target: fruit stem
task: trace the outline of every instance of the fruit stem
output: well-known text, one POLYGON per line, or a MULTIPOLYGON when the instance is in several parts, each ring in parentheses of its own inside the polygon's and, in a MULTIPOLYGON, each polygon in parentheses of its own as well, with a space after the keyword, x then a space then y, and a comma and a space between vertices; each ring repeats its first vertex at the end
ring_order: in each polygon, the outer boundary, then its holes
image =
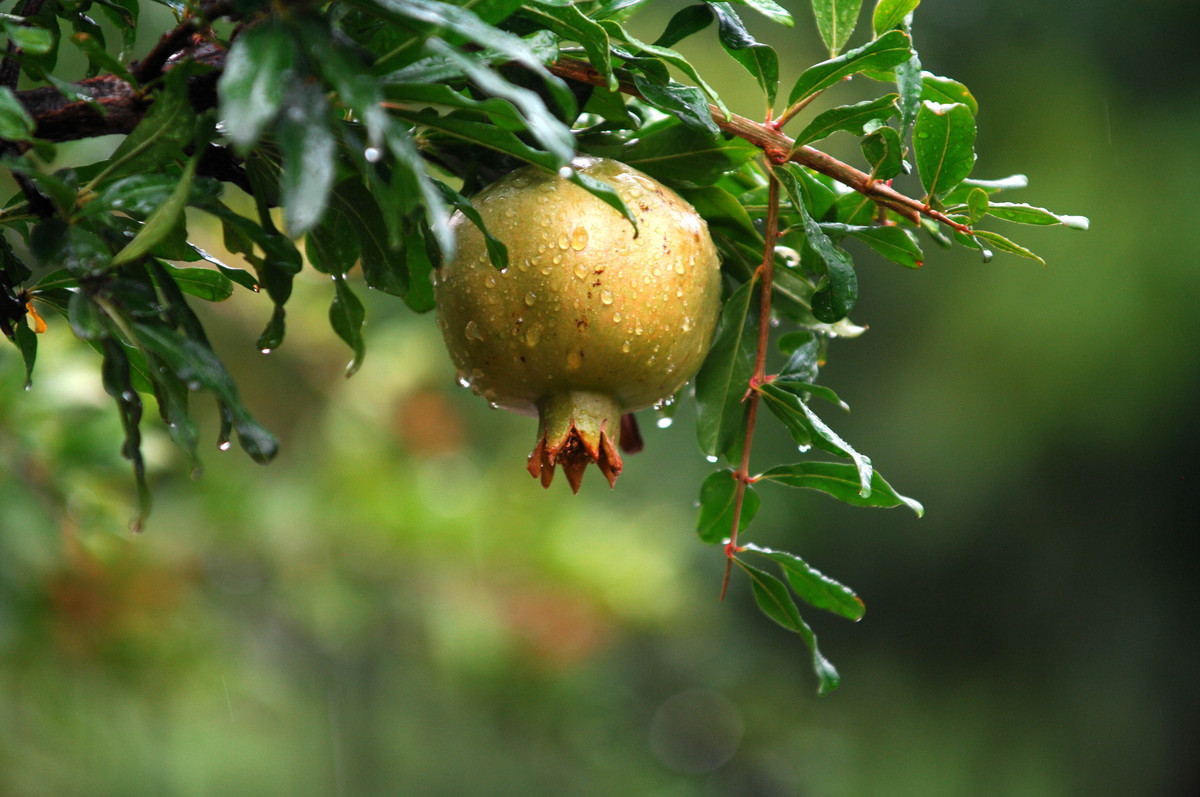
POLYGON ((755 366, 749 383, 746 431, 739 466, 733 475, 736 481, 735 502, 730 537, 725 549, 727 559, 721 592, 722 601, 727 589, 735 554, 741 550, 738 546, 738 534, 746 487, 751 480, 749 472, 749 463, 756 423, 760 394, 756 388, 765 381, 766 356, 769 343, 773 273, 776 241, 778 237, 778 214, 780 198, 780 183, 767 163, 768 180, 768 203, 763 260, 756 272, 756 276, 761 278, 761 304, 755 366))

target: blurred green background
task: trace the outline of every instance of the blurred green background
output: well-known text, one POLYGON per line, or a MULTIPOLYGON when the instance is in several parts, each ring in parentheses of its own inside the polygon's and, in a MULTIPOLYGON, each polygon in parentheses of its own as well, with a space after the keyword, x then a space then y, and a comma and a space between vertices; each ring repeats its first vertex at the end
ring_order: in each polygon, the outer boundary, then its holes
MULTIPOLYGON (((285 346, 265 358, 251 346, 269 311, 264 299, 241 294, 207 314, 215 345, 241 380, 247 404, 281 436, 282 455, 264 470, 237 453, 208 452, 198 481, 154 420, 146 424, 156 507, 142 536, 127 532, 133 494, 116 413, 100 387, 96 357, 53 318, 29 392, 15 348, 0 348, 0 794, 818 795, 1193 795, 1200 791, 1196 549, 1200 365, 1200 222, 1191 198, 1200 170, 1200 69, 1191 4, 926 0, 917 11, 916 42, 927 70, 965 81, 981 103, 978 177, 1028 173, 1032 187, 1012 199, 1091 217, 1091 231, 1008 229, 1047 260, 1048 268, 1002 255, 985 266, 971 252, 930 250, 924 269, 911 273, 859 252, 861 340, 834 343, 823 379, 855 408, 834 425, 902 491, 925 502, 927 516, 846 508, 825 497, 766 488, 754 540, 794 552, 857 589, 869 608, 861 623, 807 613, 844 685, 818 700, 802 643, 757 614, 744 581, 720 604, 721 555, 694 540, 694 501, 705 472, 685 401, 671 428, 642 417, 648 451, 630 459, 614 493, 592 472, 577 498, 561 482, 545 493, 522 468, 535 434, 531 420, 496 412, 456 386, 433 321, 370 295, 367 362, 351 381, 340 376, 348 354, 327 327, 328 284, 313 278, 299 286, 285 346)), ((736 111, 761 117, 752 82, 726 63, 711 33, 686 49, 736 111)), ((795 31, 747 21, 785 55, 784 87, 822 52, 806 6, 793 0, 795 31)), ((764 467, 790 454, 767 432, 755 452, 764 467)), ((643 14, 638 30, 654 36, 679 3, 643 14)))

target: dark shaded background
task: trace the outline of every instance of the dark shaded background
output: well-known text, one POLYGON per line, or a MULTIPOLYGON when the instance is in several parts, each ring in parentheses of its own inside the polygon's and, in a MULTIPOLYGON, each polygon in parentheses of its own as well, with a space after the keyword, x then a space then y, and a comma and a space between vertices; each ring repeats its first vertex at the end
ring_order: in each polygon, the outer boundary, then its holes
MULTIPOLYGON (((268 308, 242 295, 211 313, 219 350, 236 368, 249 404, 281 434, 282 457, 267 470, 211 449, 198 482, 159 431, 148 440, 157 504, 146 534, 125 532, 132 494, 115 413, 100 387, 95 359, 58 321, 44 342, 35 389, 24 393, 16 350, 0 350, 0 794, 120 794, 1191 795, 1199 792, 1195 552, 1200 233, 1193 195, 1200 171, 1197 30, 1189 4, 924 1, 917 12, 916 41, 926 69, 964 81, 980 100, 979 177, 1027 173, 1032 187, 1012 199, 1091 217, 1091 231, 1006 229, 1050 264, 930 249, 924 269, 910 273, 859 252, 861 340, 835 343, 823 379, 855 408, 834 425, 903 492, 923 500, 927 516, 848 509, 823 497, 766 488, 755 540, 795 552, 857 589, 869 608, 861 624, 808 613, 844 686, 819 700, 801 642, 758 616, 743 582, 719 605, 720 555, 694 542, 692 506, 704 472, 686 406, 667 430, 646 413, 647 452, 631 459, 615 493, 591 474, 578 498, 560 484, 545 494, 521 467, 534 435, 530 420, 493 412, 454 383, 433 322, 371 295, 366 365, 352 381, 340 379, 347 354, 327 328, 327 284, 301 285, 285 347, 265 358, 250 348, 268 308)), ((727 66, 711 38, 687 49, 736 111, 759 116, 751 80, 727 66)), ((785 55, 785 86, 822 52, 804 6, 794 32, 750 22, 785 55)), ((791 455, 764 433, 757 454, 764 465, 791 455)), ((638 28, 654 35, 677 5, 666 5, 638 28)))

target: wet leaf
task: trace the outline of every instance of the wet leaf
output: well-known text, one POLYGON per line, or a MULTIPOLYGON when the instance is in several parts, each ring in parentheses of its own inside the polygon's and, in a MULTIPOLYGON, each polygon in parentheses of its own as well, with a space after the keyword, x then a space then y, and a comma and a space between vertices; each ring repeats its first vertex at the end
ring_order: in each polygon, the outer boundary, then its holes
POLYGON ((886 258, 908 268, 918 268, 923 265, 924 255, 910 229, 897 226, 859 226, 836 224, 823 224, 821 228, 832 235, 848 236, 861 241, 886 258))
POLYGON ((708 5, 718 20, 718 35, 720 43, 727 53, 755 78, 764 95, 768 108, 774 104, 779 84, 779 60, 776 51, 770 46, 758 41, 749 31, 729 3, 719 2, 708 5))
POLYGON ((0 139, 12 141, 27 141, 31 138, 35 128, 35 122, 10 88, 6 86, 0 86, 0 139))
POLYGON ((800 635, 811 652, 813 669, 819 680, 818 694, 825 695, 838 687, 841 678, 831 663, 820 653, 815 635, 800 615, 791 594, 781 580, 767 573, 751 566, 738 558, 735 563, 751 578, 754 597, 761 611, 768 617, 787 629, 800 635))
POLYGON ((973 232, 977 238, 988 243, 995 249, 1017 255, 1024 258, 1033 260, 1046 266, 1044 259, 1026 248, 1001 235, 990 231, 977 230, 973 232))
POLYGON ((831 56, 836 56, 852 35, 861 9, 862 0, 811 0, 819 33, 829 50, 831 56))
MULTIPOLYGON (((702 484, 700 494, 700 508, 697 523, 697 534, 704 543, 713 545, 722 543, 731 536, 736 502, 737 483, 732 469, 725 468, 709 475, 702 484)), ((739 533, 747 527, 759 509, 760 499, 751 485, 746 485, 738 527, 739 533)))
POLYGON ((244 154, 256 143, 269 122, 274 118, 279 109, 289 82, 284 76, 293 66, 296 59, 295 35, 275 17, 269 17, 261 23, 247 28, 235 39, 227 57, 225 67, 218 82, 219 112, 226 134, 239 152, 244 154))
POLYGON ((752 544, 745 544, 744 549, 771 559, 779 564, 795 594, 810 605, 839 615, 854 621, 860 620, 866 611, 863 603, 850 588, 816 570, 801 558, 789 553, 770 549, 752 544))
POLYGON ((976 129, 974 118, 967 106, 960 103, 945 105, 924 100, 918 112, 913 134, 915 159, 922 183, 929 197, 939 198, 951 190, 970 174, 975 162, 974 144, 976 129))
POLYGON ((876 37, 899 26, 904 22, 906 16, 915 10, 921 0, 878 0, 873 13, 873 29, 876 37))
POLYGON ((797 146, 824 138, 838 131, 848 131, 856 135, 861 135, 866 127, 874 123, 881 123, 895 115, 897 94, 888 94, 881 97, 852 105, 835 107, 822 112, 811 121, 795 139, 797 146))
POLYGON ((731 0, 737 4, 741 4, 751 8, 775 22, 790 28, 794 26, 794 21, 790 13, 784 8, 771 0, 731 0))
POLYGON ((152 250, 178 230, 184 222, 184 211, 189 198, 199 158, 193 157, 188 163, 175 187, 164 203, 157 208, 148 218, 137 234, 112 260, 113 266, 119 266, 149 254, 152 250))
POLYGON ((1087 230, 1090 222, 1087 217, 1056 214, 1042 208, 1018 203, 993 202, 986 206, 986 213, 996 218, 1016 223, 1031 225, 1056 225, 1060 224, 1074 229, 1087 230))
POLYGON ((978 103, 966 86, 956 81, 924 71, 921 73, 922 85, 921 99, 943 104, 960 103, 966 105, 973 115, 978 114, 978 103))
POLYGON ((722 314, 720 330, 706 359, 695 379, 697 408, 697 431, 701 449, 707 456, 717 456, 727 451, 742 428, 745 411, 743 402, 753 370, 757 338, 758 317, 750 311, 755 282, 746 282, 726 301, 722 314))
POLYGON ((869 495, 863 496, 859 471, 855 465, 841 463, 813 461, 774 467, 757 477, 756 482, 771 481, 788 486, 811 489, 826 493, 843 502, 854 506, 888 508, 904 505, 911 509, 919 518, 923 515, 924 509, 916 500, 899 495, 878 472, 873 470, 869 495))
POLYGON ((876 179, 885 181, 895 178, 904 172, 904 157, 905 148, 897 130, 889 126, 883 126, 872 131, 861 140, 860 145, 861 151, 871 167, 871 175, 876 179))
POLYGON ((289 91, 279 119, 277 138, 283 167, 279 179, 279 190, 287 231, 293 237, 300 237, 318 224, 327 206, 329 194, 336 175, 336 140, 330 118, 330 108, 323 89, 319 84, 296 80, 289 91))
POLYGON ((797 102, 854 74, 867 70, 885 70, 908 60, 911 55, 911 41, 908 35, 901 31, 891 31, 877 39, 861 47, 850 50, 839 56, 817 64, 805 70, 795 84, 789 96, 788 105, 793 105, 797 102))
POLYGON ((365 311, 360 301, 347 284, 345 278, 339 274, 334 276, 335 295, 329 311, 329 317, 332 328, 351 348, 355 356, 347 366, 344 376, 348 378, 358 371, 364 355, 365 346, 362 334, 362 328, 365 317, 365 311))
POLYGON ((693 129, 707 134, 710 139, 714 139, 721 133, 710 113, 708 103, 703 94, 699 89, 672 81, 665 83, 657 83, 640 74, 634 74, 634 84, 646 102, 669 114, 676 116, 684 124, 693 129))
POLYGON ((855 450, 831 429, 796 393, 768 382, 759 388, 765 404, 784 424, 798 445, 803 448, 812 445, 829 452, 852 460, 859 477, 859 495, 864 498, 869 497, 871 492, 873 468, 869 459, 855 450))

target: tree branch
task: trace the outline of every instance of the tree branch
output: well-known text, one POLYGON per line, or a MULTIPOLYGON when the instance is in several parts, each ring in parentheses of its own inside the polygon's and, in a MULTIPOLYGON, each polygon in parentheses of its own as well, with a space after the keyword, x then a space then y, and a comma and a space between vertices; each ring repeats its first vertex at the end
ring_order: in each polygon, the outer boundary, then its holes
MULTIPOLYGON (((794 162, 833 179, 916 224, 925 216, 966 234, 971 233, 968 227, 952 220, 942 213, 857 169, 807 145, 796 146, 795 141, 770 125, 758 123, 736 114, 730 114, 728 118, 717 106, 709 105, 714 123, 724 132, 743 139, 760 148, 775 163, 794 162)), ((570 58, 561 58, 547 67, 551 72, 561 77, 598 86, 606 85, 606 79, 588 63, 570 58)), ((623 93, 640 98, 641 94, 630 80, 619 80, 619 90, 623 93)))

